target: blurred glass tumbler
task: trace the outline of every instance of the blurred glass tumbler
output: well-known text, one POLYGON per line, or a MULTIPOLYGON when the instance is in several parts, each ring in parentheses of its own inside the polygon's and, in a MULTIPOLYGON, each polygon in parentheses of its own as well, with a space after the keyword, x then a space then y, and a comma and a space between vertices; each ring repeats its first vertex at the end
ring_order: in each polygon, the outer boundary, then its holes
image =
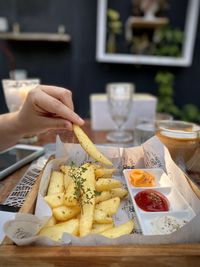
MULTIPOLYGON (((40 80, 38 79, 17 80, 12 80, 6 79, 7 80, 2 80, 3 89, 6 102, 9 112, 14 112, 20 109, 23 104, 28 93, 31 89, 33 89, 40 84, 40 80)), ((33 142, 37 141, 37 136, 27 136, 20 140, 21 143, 33 143, 33 142)))
POLYGON ((171 115, 163 113, 156 113, 155 118, 151 118, 141 117, 136 119, 136 121, 134 131, 134 145, 140 145, 155 135, 157 124, 162 120, 173 120, 173 118, 171 115))
POLYGON ((133 138, 131 133, 123 130, 122 128, 124 124, 127 120, 131 111, 133 94, 134 92, 134 88, 133 84, 129 83, 111 83, 107 85, 106 89, 108 101, 108 106, 110 114, 113 120, 117 127, 117 129, 116 130, 111 132, 107 135, 107 139, 110 141, 118 143, 128 142, 132 140, 132 138, 133 138))
POLYGON ((187 162, 189 162, 196 152, 200 145, 200 126, 196 124, 182 121, 160 121, 157 126, 157 130, 156 134, 157 136, 163 143, 168 149, 170 153, 172 158, 180 167, 187 168, 187 162))
POLYGON ((23 103, 29 91, 34 88, 41 83, 39 79, 15 80, 12 80, 6 79, 7 80, 2 80, 3 89, 6 102, 9 112, 13 112, 19 110, 23 103))
POLYGON ((173 120, 173 116, 171 114, 165 113, 161 113, 157 112, 155 118, 155 119, 157 122, 163 120, 173 120))
POLYGON ((139 118, 137 119, 136 120, 136 125, 134 129, 134 145, 140 145, 146 141, 153 136, 154 136, 155 132, 155 121, 154 119, 144 118, 139 118))

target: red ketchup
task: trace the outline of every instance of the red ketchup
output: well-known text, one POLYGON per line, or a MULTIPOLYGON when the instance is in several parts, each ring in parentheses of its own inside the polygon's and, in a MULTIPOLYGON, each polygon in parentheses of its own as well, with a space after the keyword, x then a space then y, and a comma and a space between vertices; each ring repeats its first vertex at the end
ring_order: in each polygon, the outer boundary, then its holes
POLYGON ((164 195, 159 192, 155 190, 149 189, 141 191, 135 195, 135 201, 139 207, 140 208, 145 211, 150 212, 156 212, 169 211, 169 203, 167 199, 164 195))

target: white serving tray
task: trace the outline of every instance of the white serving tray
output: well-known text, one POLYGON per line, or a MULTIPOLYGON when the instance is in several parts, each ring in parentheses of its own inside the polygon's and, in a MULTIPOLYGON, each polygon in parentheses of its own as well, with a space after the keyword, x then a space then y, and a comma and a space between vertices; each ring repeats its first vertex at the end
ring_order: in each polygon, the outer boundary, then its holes
POLYGON ((181 194, 173 185, 170 180, 166 173, 161 169, 142 169, 151 174, 155 177, 156 181, 156 185, 153 187, 136 187, 131 184, 129 176, 132 169, 125 169, 123 172, 127 185, 134 207, 143 235, 156 235, 159 233, 156 233, 152 226, 152 222, 155 218, 159 217, 168 216, 172 216, 178 219, 182 219, 188 222, 196 215, 194 211, 181 194), (135 201, 135 197, 137 194, 139 192, 150 188, 163 194, 167 199, 169 203, 169 211, 163 212, 148 212, 140 209, 135 201))

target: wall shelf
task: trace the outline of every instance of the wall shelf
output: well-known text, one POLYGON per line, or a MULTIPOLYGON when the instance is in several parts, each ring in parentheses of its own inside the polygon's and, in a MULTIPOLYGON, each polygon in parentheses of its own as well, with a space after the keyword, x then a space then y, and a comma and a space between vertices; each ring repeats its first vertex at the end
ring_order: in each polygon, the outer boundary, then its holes
POLYGON ((132 42, 133 38, 133 31, 136 29, 151 29, 155 31, 157 29, 167 25, 169 23, 169 19, 164 17, 155 17, 155 18, 150 20, 143 17, 138 17, 132 16, 127 19, 125 27, 125 37, 127 41, 128 42, 132 42))
POLYGON ((149 20, 146 19, 142 17, 137 17, 131 16, 133 17, 129 17, 128 21, 127 19, 127 24, 130 26, 128 27, 132 26, 134 28, 157 28, 165 26, 169 23, 169 19, 164 17, 155 17, 155 19, 149 20))
POLYGON ((0 39, 6 40, 23 41, 39 41, 58 42, 63 42, 67 43, 71 41, 71 36, 67 34, 63 33, 49 33, 25 32, 21 33, 23 32, 16 33, 14 32, 7 32, 5 33, 0 33, 0 39))

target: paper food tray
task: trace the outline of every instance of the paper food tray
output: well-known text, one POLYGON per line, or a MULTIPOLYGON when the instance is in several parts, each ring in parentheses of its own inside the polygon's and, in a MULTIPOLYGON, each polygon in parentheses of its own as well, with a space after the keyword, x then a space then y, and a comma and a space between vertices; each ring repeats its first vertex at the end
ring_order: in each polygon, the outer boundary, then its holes
MULTIPOLYGON (((101 147, 102 152, 108 155, 114 160, 115 167, 119 168, 119 174, 114 178, 125 180, 122 174, 122 166, 129 168, 162 168, 167 174, 170 182, 173 186, 178 188, 180 194, 186 201, 196 215, 194 218, 179 230, 171 234, 163 236, 161 235, 149 236, 142 235, 139 228, 136 227, 136 231, 132 234, 119 237, 115 239, 111 239, 95 234, 89 235, 82 238, 72 236, 64 232, 61 242, 55 242, 45 237, 40 237, 35 234, 51 215, 51 210, 43 198, 47 191, 49 175, 53 169, 57 169, 62 164, 72 160, 79 164, 89 160, 89 158, 79 145, 71 144, 62 144, 58 139, 57 146, 56 159, 47 164, 42 177, 36 206, 35 215, 25 214, 18 214, 15 220, 8 222, 4 227, 6 233, 16 244, 21 245, 39 244, 40 245, 79 245, 83 246, 88 245, 111 245, 134 244, 158 244, 181 243, 188 242, 186 243, 200 242, 200 231, 199 227, 200 213, 200 201, 196 196, 189 185, 183 173, 174 163, 171 159, 169 153, 156 137, 154 137, 140 147, 126 148, 125 149, 119 148, 101 147)), ((115 223, 119 224, 131 218, 136 218, 131 199, 126 199, 119 210, 115 217, 115 223)), ((144 225, 148 225, 148 220, 146 220, 144 225)))

